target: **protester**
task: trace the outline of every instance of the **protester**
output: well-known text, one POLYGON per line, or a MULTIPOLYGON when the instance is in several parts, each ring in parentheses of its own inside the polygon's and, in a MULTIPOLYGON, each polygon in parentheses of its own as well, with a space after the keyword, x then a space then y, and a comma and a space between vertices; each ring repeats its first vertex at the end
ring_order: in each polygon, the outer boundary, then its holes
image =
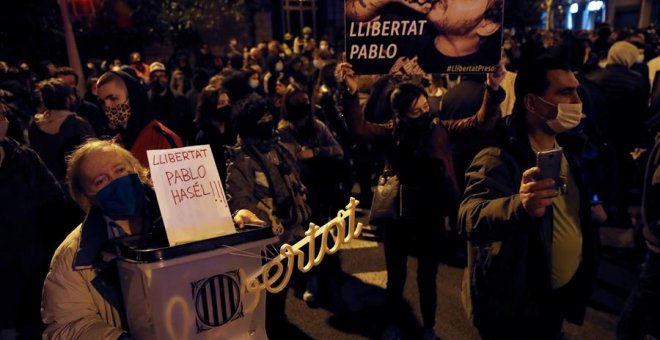
POLYGON ((620 318, 617 328, 617 339, 626 340, 652 338, 660 338, 660 326, 657 322, 660 318, 660 212, 658 208, 660 204, 660 133, 657 133, 655 145, 650 154, 643 186, 642 211, 643 233, 648 250, 638 281, 631 291, 620 318))
POLYGON ((145 83, 149 83, 150 70, 149 65, 143 62, 141 54, 138 52, 132 52, 129 57, 129 62, 130 66, 135 72, 138 77, 145 83))
MULTIPOLYGON (((184 144, 187 144, 194 139, 194 129, 192 123, 194 116, 192 106, 186 97, 179 92, 175 92, 170 85, 170 79, 163 64, 159 62, 155 62, 150 65, 149 102, 151 112, 155 118, 181 138, 184 144)), ((174 72, 183 76, 182 72, 178 70, 174 72)))
POLYGON ((197 108, 197 116, 196 120, 199 127, 195 140, 195 145, 209 144, 217 167, 219 172, 222 183, 226 183, 227 171, 225 148, 234 146, 237 140, 237 134, 231 122, 231 102, 226 91, 212 86, 207 86, 202 92, 197 108))
POLYGON ((302 30, 302 36, 295 37, 293 44, 293 53, 296 55, 307 54, 308 56, 313 52, 316 47, 316 42, 312 35, 312 30, 310 26, 305 26, 302 30))
POLYGON ((149 105, 147 92, 135 78, 122 71, 112 71, 104 74, 100 77, 97 86, 98 96, 103 105, 110 129, 117 132, 113 139, 131 151, 144 167, 148 167, 147 150, 175 148, 183 146, 181 138, 153 117, 149 105))
MULTIPOLYGON (((311 221, 328 221, 334 217, 339 209, 346 203, 341 190, 338 170, 344 155, 343 149, 326 125, 315 117, 309 97, 306 92, 298 88, 292 88, 285 97, 284 114, 278 125, 278 134, 281 141, 295 157, 300 170, 300 179, 307 189, 307 202, 312 212, 311 221)), ((318 302, 319 295, 333 290, 333 279, 337 279, 337 274, 341 269, 336 256, 324 260, 320 265, 308 274, 306 290, 303 294, 303 300, 309 303, 318 302)), ((321 247, 319 242, 316 247, 321 247)))
POLYGON ((45 112, 36 115, 29 129, 29 138, 31 147, 38 153, 60 184, 64 187, 66 169, 65 156, 88 138, 95 137, 94 131, 89 123, 71 111, 72 107, 77 100, 71 88, 59 79, 54 78, 39 83, 37 87, 45 112))
POLYGON ((346 197, 350 197, 355 179, 353 175, 353 165, 356 163, 354 154, 357 148, 356 141, 350 133, 344 116, 342 111, 343 109, 339 104, 342 90, 334 75, 334 71, 336 67, 336 63, 329 63, 322 68, 314 91, 312 95, 312 100, 315 116, 329 128, 333 136, 342 147, 344 155, 343 159, 337 164, 335 170, 340 182, 339 190, 341 190, 340 199, 343 204, 346 197))
POLYGON ((605 101, 604 112, 598 112, 599 116, 596 123, 602 134, 603 141, 613 148, 614 156, 607 168, 606 177, 610 179, 610 188, 603 190, 602 198, 608 217, 607 224, 623 228, 632 226, 631 216, 628 212, 628 208, 631 203, 631 191, 634 182, 635 166, 634 161, 630 154, 636 148, 648 148, 651 144, 651 138, 645 130, 643 123, 648 117, 647 112, 649 97, 649 86, 646 78, 637 73, 630 70, 638 55, 638 48, 627 42, 621 41, 613 44, 607 55, 607 66, 603 69, 592 72, 587 77, 596 87, 605 101))
POLYGON ((590 222, 590 206, 574 144, 561 134, 576 126, 582 117, 581 102, 577 94, 578 83, 569 67, 556 59, 542 57, 521 68, 515 81, 516 101, 513 114, 505 118, 500 127, 501 137, 494 147, 485 148, 475 158, 466 173, 466 187, 459 211, 459 227, 468 233, 468 266, 465 273, 463 289, 464 307, 483 339, 557 339, 561 332, 564 320, 578 324, 582 324, 595 273, 595 261, 597 234, 590 222), (535 164, 535 153, 552 149, 563 146, 561 173, 566 189, 561 195, 554 180, 537 178, 541 171, 535 164))
POLYGON ((504 96, 499 84, 504 74, 503 66, 496 75, 490 75, 481 108, 477 114, 465 119, 439 122, 430 115, 427 94, 421 86, 405 82, 397 85, 388 96, 391 110, 394 114, 394 131, 389 130, 381 125, 365 122, 362 113, 357 108, 355 94, 357 82, 349 64, 342 63, 337 66, 336 76, 346 85, 349 93, 346 105, 349 127, 361 137, 371 138, 376 137, 385 138, 389 147, 385 150, 386 160, 386 169, 397 175, 401 184, 406 187, 408 200, 404 201, 402 191, 400 209, 410 209, 408 214, 384 226, 385 257, 387 270, 386 304, 389 326, 384 330, 383 339, 401 339, 400 320, 397 316, 404 304, 403 293, 406 276, 406 263, 409 252, 415 249, 419 261, 417 277, 423 321, 422 337, 426 339, 436 339, 435 327, 436 297, 436 277, 439 261, 437 246, 444 229, 444 220, 457 200, 458 190, 449 147, 449 136, 478 130, 485 131, 492 127, 499 116, 499 105, 504 96), (353 100, 349 98, 353 91, 353 100), (431 201, 428 197, 437 198, 431 201))
POLYGON ((48 259, 55 249, 52 240, 60 240, 68 231, 60 222, 60 209, 65 200, 65 194, 55 178, 35 152, 26 146, 7 136, 10 122, 7 118, 8 108, 5 104, 0 102, 0 184, 0 224, 2 231, 0 242, 0 267, 3 277, 0 281, 0 288, 4 292, 0 314, 0 339, 39 339, 43 328, 39 315, 39 298, 43 281, 48 270, 48 259))
MULTIPOLYGON (((275 136, 275 122, 269 101, 257 95, 253 94, 234 106, 232 119, 239 135, 239 142, 232 152, 227 172, 227 184, 226 189, 230 210, 234 212, 235 222, 256 219, 267 222, 279 237, 279 241, 275 246, 275 250, 285 243, 293 244, 304 235, 303 226, 309 220, 311 212, 305 201, 306 189, 301 182, 298 168, 295 158, 275 136)), ((288 287, 276 294, 268 293, 266 300, 266 330, 269 338, 275 339, 284 338, 295 338, 298 331, 287 319, 285 307, 288 287)), ((270 250, 268 257, 277 255, 270 250)))
MULTIPOLYGON (((109 339, 129 339, 128 328, 115 262, 100 255, 102 247, 107 241, 123 236, 152 232, 166 238, 162 224, 156 224, 160 215, 154 191, 150 187, 148 172, 130 152, 110 141, 90 140, 72 153, 68 161, 67 176, 69 191, 73 198, 86 213, 85 221, 74 229, 62 243, 53 256, 50 269, 44 284, 42 300, 42 318, 47 327, 43 335, 43 339, 82 338, 109 339)), ((161 246, 168 244, 165 238, 161 246)))
MULTIPOLYGON (((74 70, 68 67, 59 67, 56 72, 56 76, 60 79, 72 89, 75 100, 72 104, 70 110, 89 122, 93 128, 97 136, 107 135, 107 121, 103 111, 99 108, 97 98, 90 102, 86 99, 80 97, 77 90, 79 79, 78 74, 74 72, 74 70)), ((96 89, 88 89, 89 92, 94 92, 96 89)))

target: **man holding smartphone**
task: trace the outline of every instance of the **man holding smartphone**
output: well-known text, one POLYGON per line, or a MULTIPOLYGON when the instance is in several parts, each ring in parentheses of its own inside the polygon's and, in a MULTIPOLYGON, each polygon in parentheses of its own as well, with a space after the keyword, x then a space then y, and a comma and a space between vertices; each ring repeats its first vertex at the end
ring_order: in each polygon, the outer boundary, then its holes
POLYGON ((556 339, 561 333, 563 321, 582 324, 595 272, 596 231, 590 224, 590 205, 574 143, 568 134, 562 133, 577 126, 582 118, 582 103, 577 93, 579 83, 566 64, 550 57, 539 57, 520 69, 515 84, 516 100, 512 114, 501 121, 497 145, 484 149, 476 156, 466 173, 466 189, 459 211, 459 225, 467 232, 469 253, 463 288, 464 302, 468 314, 484 339, 556 339), (537 167, 537 153, 545 154, 561 147, 563 152, 548 153, 560 158, 557 162, 543 162, 541 155, 537 167), (557 173, 551 169, 540 169, 547 165, 557 165, 561 179, 543 177, 543 173, 557 173), (559 184, 566 185, 566 193, 560 193, 559 184))

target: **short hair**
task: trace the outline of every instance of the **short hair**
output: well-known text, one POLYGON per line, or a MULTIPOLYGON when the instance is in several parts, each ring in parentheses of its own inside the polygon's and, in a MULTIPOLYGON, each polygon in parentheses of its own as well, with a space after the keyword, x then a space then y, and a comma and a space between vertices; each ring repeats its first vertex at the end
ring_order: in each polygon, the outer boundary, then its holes
POLYGON ((571 71, 570 66, 562 60, 547 55, 543 55, 533 59, 522 65, 516 77, 514 86, 516 99, 513 110, 514 114, 522 114, 525 110, 524 101, 526 94, 533 94, 541 96, 546 92, 549 86, 549 80, 547 76, 548 71, 555 70, 571 71))
POLYGON ((124 85, 124 81, 121 77, 121 76, 116 73, 112 72, 106 72, 99 77, 97 83, 97 88, 112 82, 116 82, 124 85))
POLYGON ((45 108, 49 110, 65 110, 69 109, 68 104, 69 97, 73 95, 73 90, 60 79, 52 78, 40 82, 37 87, 38 92, 42 103, 45 108))
POLYGON ((398 117, 403 117, 410 109, 420 96, 428 97, 427 92, 419 85, 409 82, 406 82, 399 84, 395 87, 390 96, 390 104, 394 113, 398 117))
POLYGON ((59 67, 56 71, 55 76, 58 77, 68 75, 70 75, 74 77, 76 85, 79 83, 79 77, 77 73, 70 67, 59 67))
POLYGON ((133 167, 143 183, 151 186, 151 181, 149 177, 149 170, 141 165, 137 159, 127 150, 112 141, 95 139, 89 139, 70 154, 67 158, 67 166, 66 177, 70 195, 83 211, 89 212, 92 204, 85 189, 81 171, 81 167, 84 160, 87 155, 94 153, 106 151, 109 149, 116 152, 133 167))

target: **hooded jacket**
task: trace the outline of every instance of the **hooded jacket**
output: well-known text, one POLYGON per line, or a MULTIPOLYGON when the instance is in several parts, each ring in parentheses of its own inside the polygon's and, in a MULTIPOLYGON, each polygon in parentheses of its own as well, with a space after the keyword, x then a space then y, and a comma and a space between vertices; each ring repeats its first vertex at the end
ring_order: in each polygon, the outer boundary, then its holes
POLYGON ((127 89, 131 113, 126 128, 121 130, 118 134, 114 136, 113 140, 121 144, 133 154, 140 162, 143 166, 148 167, 148 161, 146 151, 151 150, 175 148, 183 146, 183 142, 179 136, 157 120, 153 119, 149 104, 148 93, 137 80, 125 72, 119 71, 111 71, 123 79, 127 89))

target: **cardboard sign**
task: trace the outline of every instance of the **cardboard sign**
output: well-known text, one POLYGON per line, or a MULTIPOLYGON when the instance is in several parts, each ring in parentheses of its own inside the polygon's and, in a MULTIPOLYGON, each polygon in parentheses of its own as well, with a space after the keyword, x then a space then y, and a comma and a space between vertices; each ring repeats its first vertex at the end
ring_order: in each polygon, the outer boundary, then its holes
POLYGON ((457 73, 481 73, 494 72, 501 56, 502 25, 504 0, 473 0, 469 1, 429 0, 397 1, 369 0, 345 0, 346 59, 353 67, 357 74, 406 74, 457 73))
POLYGON ((151 150, 147 151, 152 178, 160 209, 169 241, 173 245, 215 237, 226 234, 234 233, 235 229, 217 168, 209 145, 204 145, 161 150, 151 150))

